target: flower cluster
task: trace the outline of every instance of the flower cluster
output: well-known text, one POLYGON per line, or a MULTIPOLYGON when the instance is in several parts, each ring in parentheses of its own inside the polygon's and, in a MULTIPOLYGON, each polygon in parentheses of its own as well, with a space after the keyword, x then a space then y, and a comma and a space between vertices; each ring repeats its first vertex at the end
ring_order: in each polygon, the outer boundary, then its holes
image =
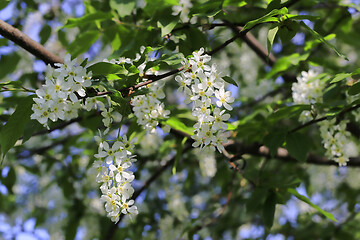
POLYGON ((333 160, 339 163, 339 166, 345 166, 349 160, 349 156, 345 150, 345 146, 350 142, 349 140, 350 132, 346 131, 346 127, 347 121, 342 121, 338 124, 336 124, 336 119, 335 119, 319 122, 321 136, 323 140, 322 141, 326 150, 326 156, 329 158, 333 158, 333 160))
MULTIPOLYGON (((310 70, 307 72, 303 71, 299 77, 297 77, 298 82, 292 84, 292 96, 295 104, 313 104, 322 102, 322 91, 325 85, 319 80, 321 79, 316 78, 317 74, 314 70, 310 70)), ((303 123, 313 119, 310 111, 303 111, 299 118, 299 120, 303 123)))
MULTIPOLYGON (((156 126, 158 126, 160 118, 168 118, 170 111, 165 109, 164 103, 159 100, 165 98, 165 95, 163 91, 164 82, 155 82, 150 85, 145 86, 142 88, 146 88, 150 91, 145 95, 139 95, 132 98, 131 104, 133 108, 134 114, 137 118, 137 123, 145 128, 147 132, 153 133, 156 129, 156 126)), ((147 56, 144 61, 137 67, 139 71, 139 76, 142 77, 149 74, 157 74, 157 71, 151 68, 144 72, 147 63, 154 60, 147 56)), ((138 61, 142 57, 138 53, 134 62, 138 61)), ((145 48, 141 46, 140 53, 144 55, 145 48)), ((163 129, 165 131, 169 131, 169 126, 165 125, 163 129)), ((131 62, 131 60, 126 60, 131 62)))
POLYGON ((46 127, 48 127, 48 119, 49 119, 55 122, 59 119, 64 120, 69 120, 78 116, 78 110, 82 107, 78 97, 83 97, 86 95, 85 88, 91 85, 91 80, 92 75, 90 71, 87 73, 84 67, 75 65, 77 59, 71 60, 71 56, 67 54, 64 60, 64 64, 55 64, 58 68, 54 69, 49 64, 46 69, 45 84, 40 89, 36 90, 37 98, 34 98, 35 104, 33 104, 32 109, 34 113, 31 115, 31 119, 35 119, 37 120, 46 127))
MULTIPOLYGON (((330 158, 339 163, 339 166, 345 166, 348 161, 349 161, 349 157, 345 150, 345 146, 350 143, 349 137, 350 133, 346 129, 346 125, 347 121, 342 121, 336 125, 336 119, 335 119, 322 121, 317 124, 320 126, 320 133, 324 147, 326 151, 325 155, 330 158)), ((297 78, 298 82, 293 84, 292 89, 294 102, 298 104, 311 104, 313 107, 313 104, 322 102, 322 91, 324 88, 324 84, 317 77, 316 79, 317 74, 312 70, 308 72, 302 72, 300 77, 297 78)), ((300 116, 299 120, 304 123, 313 119, 310 111, 303 111, 300 116)))
POLYGON ((206 65, 211 59, 210 55, 204 54, 204 49, 202 48, 197 52, 193 52, 193 57, 184 60, 184 69, 175 79, 180 85, 178 91, 183 92, 186 96, 185 103, 192 103, 192 112, 193 116, 197 117, 197 122, 194 126, 195 129, 193 137, 194 141, 193 146, 201 149, 207 146, 211 148, 214 151, 216 147, 220 153, 224 150, 223 143, 227 141, 224 131, 228 128, 227 124, 225 122, 230 118, 230 114, 225 113, 225 110, 220 109, 221 106, 228 110, 232 110, 232 106, 229 104, 235 102, 231 92, 225 90, 225 82, 221 77, 220 71, 218 72, 215 63, 212 66, 206 65), (217 107, 212 103, 216 103, 217 107))
POLYGON ((97 159, 94 164, 94 166, 98 171, 96 179, 98 183, 102 183, 100 188, 102 193, 101 200, 105 202, 105 208, 108 213, 108 217, 110 217, 113 222, 117 222, 119 220, 120 214, 127 214, 132 217, 138 214, 137 207, 133 205, 135 200, 128 200, 132 197, 134 190, 131 183, 135 178, 133 172, 129 171, 129 169, 136 160, 132 152, 134 148, 134 143, 135 139, 129 142, 126 136, 120 137, 110 146, 108 142, 102 138, 101 135, 94 138, 98 141, 99 145, 98 153, 94 155, 97 159))
MULTIPOLYGON (((107 96, 99 97, 90 97, 86 96, 85 88, 91 86, 91 81, 92 73, 86 71, 85 67, 76 65, 76 59, 72 60, 69 54, 64 58, 64 64, 54 64, 58 67, 55 69, 48 65, 46 70, 45 83, 41 88, 36 91, 37 98, 34 98, 35 103, 32 108, 34 112, 30 118, 35 119, 48 128, 48 119, 55 121, 59 119, 64 120, 69 120, 78 116, 78 109, 83 108, 89 111, 93 109, 100 109, 104 125, 107 129, 103 132, 105 136, 108 132, 111 125, 114 120, 114 113, 109 100, 109 108, 98 98, 108 98, 107 96)), ((102 183, 100 188, 102 193, 101 200, 105 201, 105 207, 109 217, 116 223, 119 219, 120 214, 127 214, 131 216, 138 215, 137 207, 133 205, 135 200, 129 200, 134 192, 131 183, 134 179, 133 173, 128 171, 135 159, 131 152, 134 147, 134 140, 129 142, 125 136, 115 141, 111 147, 101 134, 95 138, 99 144, 98 153, 94 155, 98 159, 94 165, 98 170, 96 181, 102 183)))
POLYGON ((131 100, 131 104, 133 108, 134 113, 137 118, 137 123, 145 128, 150 133, 155 131, 158 124, 159 124, 158 119, 161 118, 167 118, 171 111, 165 109, 164 103, 160 103, 162 102, 158 99, 164 99, 165 95, 162 89, 163 89, 164 82, 155 82, 148 87, 149 91, 148 95, 142 95, 136 96, 131 100))

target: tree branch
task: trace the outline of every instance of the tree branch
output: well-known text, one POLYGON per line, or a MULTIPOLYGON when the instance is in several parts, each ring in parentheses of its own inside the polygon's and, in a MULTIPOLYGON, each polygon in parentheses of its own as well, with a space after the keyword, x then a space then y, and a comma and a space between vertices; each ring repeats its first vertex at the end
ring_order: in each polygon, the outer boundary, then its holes
MULTIPOLYGON (((292 133, 304 128, 313 124, 323 121, 327 119, 327 117, 320 117, 322 118, 312 120, 293 129, 288 133, 292 133)), ((339 113, 338 112, 338 116, 340 119, 343 118, 346 113, 350 112, 359 108, 360 108, 360 104, 358 104, 351 107, 347 108, 343 110, 339 113)))
POLYGON ((43 46, 32 39, 18 29, 13 27, 7 23, 1 20, 0 21, 0 34, 6 38, 12 41, 32 54, 42 60, 47 64, 49 64, 54 67, 55 62, 56 63, 63 63, 63 59, 53 54, 44 48, 43 46))
MULTIPOLYGON (((265 157, 267 159, 274 159, 283 161, 288 162, 297 163, 301 163, 292 157, 290 155, 286 149, 281 147, 277 149, 277 154, 273 157, 271 156, 269 148, 265 146, 256 143, 251 145, 246 145, 237 142, 233 142, 227 145, 227 149, 232 149, 237 152, 236 156, 241 156, 244 154, 249 154, 253 156, 265 157)), ((306 163, 311 164, 329 166, 339 166, 338 163, 325 157, 309 153, 307 157, 306 163)), ((348 163, 347 161, 347 166, 356 167, 360 167, 360 157, 352 157, 348 163)))
MULTIPOLYGON (((185 67, 181 67, 179 68, 160 75, 146 75, 142 78, 148 79, 147 81, 143 82, 140 83, 134 86, 119 90, 120 92, 129 91, 133 91, 141 87, 154 82, 162 79, 175 74, 183 70, 184 68, 185 67)), ((248 32, 252 29, 256 27, 255 25, 253 28, 248 29, 244 31, 240 31, 231 38, 219 46, 208 52, 205 53, 209 55, 211 55, 210 56, 216 53, 234 41, 239 38, 242 38, 247 35, 248 32)))
MULTIPOLYGON (((32 137, 35 136, 50 133, 56 130, 59 130, 64 128, 72 124, 72 123, 79 122, 85 118, 85 117, 81 116, 70 120, 66 122, 63 122, 55 126, 50 128, 51 129, 44 129, 36 132, 31 135, 32 137)), ((94 117, 98 115, 99 115, 96 111, 95 113, 87 116, 86 115, 86 119, 89 119, 94 117)), ((22 139, 21 137, 20 139, 22 139)))
MULTIPOLYGON (((63 60, 46 49, 43 46, 32 39, 18 29, 13 27, 4 21, 0 20, 0 34, 17 44, 35 56, 42 60, 47 64, 51 64, 53 68, 55 63, 63 63, 63 60)), ((183 66, 179 68, 160 75, 145 75, 144 78, 149 80, 138 84, 124 89, 118 91, 132 90, 133 91, 141 87, 151 83, 162 79, 175 74, 183 70, 183 66)), ((206 54, 211 55, 217 52, 238 38, 246 34, 250 29, 238 32, 235 36, 216 48, 206 54)), ((111 92, 107 92, 101 93, 97 93, 98 96, 103 95, 111 94, 111 92)), ((224 24, 216 24, 220 26, 224 24)))

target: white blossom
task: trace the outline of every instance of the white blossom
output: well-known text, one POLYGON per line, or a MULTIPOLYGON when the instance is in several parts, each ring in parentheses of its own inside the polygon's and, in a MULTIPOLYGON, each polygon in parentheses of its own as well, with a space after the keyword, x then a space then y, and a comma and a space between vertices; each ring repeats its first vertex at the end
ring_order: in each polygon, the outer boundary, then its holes
POLYGON ((134 155, 132 153, 136 139, 128 140, 127 136, 119 137, 111 146, 104 136, 109 131, 106 129, 103 135, 99 129, 99 135, 94 138, 99 144, 99 148, 98 153, 94 155, 98 160, 95 161, 94 168, 98 169, 98 174, 96 178, 97 182, 102 183, 100 188, 103 194, 101 198, 105 203, 105 209, 107 212, 110 219, 116 223, 119 219, 121 214, 128 214, 133 218, 138 212, 136 206, 131 206, 134 204, 134 200, 128 200, 132 197, 134 190, 131 184, 135 177, 132 171, 128 170, 136 160, 134 155))
POLYGON ((194 147, 211 149, 212 150, 218 149, 219 153, 224 150, 222 144, 227 141, 223 131, 227 129, 228 125, 225 123, 231 116, 219 107, 223 107, 227 110, 232 110, 233 108, 230 104, 234 102, 234 97, 231 97, 231 92, 225 90, 225 83, 223 79, 221 79, 222 73, 218 71, 215 64, 208 65, 211 59, 209 55, 205 54, 204 48, 201 48, 198 52, 193 52, 192 57, 183 60, 184 69, 175 79, 180 85, 178 91, 183 93, 185 96, 185 104, 192 103, 192 115, 198 119, 194 126, 194 135, 190 137, 195 141, 192 145, 194 147), (211 103, 215 100, 217 107, 216 107, 211 103))
POLYGON ((218 107, 221 107, 223 105, 227 110, 231 110, 233 109, 231 105, 228 104, 234 102, 234 98, 230 96, 233 94, 229 91, 225 91, 224 88, 219 89, 221 90, 216 90, 215 93, 215 95, 218 100, 216 103, 218 107))
MULTIPOLYGON (((77 59, 71 60, 71 56, 67 54, 64 59, 64 64, 56 63, 57 68, 55 69, 48 65, 45 74, 45 84, 40 89, 36 90, 37 97, 33 99, 35 103, 32 108, 34 112, 31 116, 31 119, 35 119, 48 128, 48 119, 55 121, 59 119, 64 120, 70 120, 78 116, 78 110, 82 107, 82 103, 79 101, 79 97, 85 97, 86 93, 85 88, 91 86, 91 80, 92 74, 91 72, 87 72, 85 68, 80 66, 76 65, 77 59)), ((89 109, 88 105, 86 109, 89 109)))

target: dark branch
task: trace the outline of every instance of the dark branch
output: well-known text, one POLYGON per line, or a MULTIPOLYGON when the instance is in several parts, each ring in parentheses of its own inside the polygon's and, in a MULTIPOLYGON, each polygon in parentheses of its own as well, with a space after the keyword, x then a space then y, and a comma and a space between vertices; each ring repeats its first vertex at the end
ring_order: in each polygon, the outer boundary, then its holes
MULTIPOLYGON (((234 143, 227 145, 227 149, 233 149, 237 150, 237 155, 248 154, 255 156, 264 157, 269 160, 274 159, 298 164, 299 163, 295 158, 291 157, 287 150, 284 148, 278 148, 277 153, 274 157, 272 157, 268 148, 259 144, 254 144, 245 146, 244 144, 236 142, 232 142, 234 143)), ((307 157, 306 163, 311 164, 329 166, 339 166, 339 164, 331 159, 310 153, 307 157)), ((360 157, 352 157, 347 164, 347 166, 354 167, 360 167, 360 157)))
POLYGON ((159 75, 146 75, 142 78, 148 79, 149 80, 140 83, 134 86, 127 88, 119 90, 121 92, 130 90, 133 91, 141 87, 154 82, 165 78, 175 74, 183 70, 184 68, 185 67, 180 67, 180 68, 172 70, 166 73, 159 75))
MULTIPOLYGON (((36 132, 31 135, 34 136, 50 133, 56 130, 59 130, 64 128, 72 124, 72 123, 79 122, 85 118, 84 116, 80 116, 80 117, 75 118, 65 122, 63 122, 55 126, 50 128, 51 129, 44 129, 36 132)), ((86 116, 86 119, 89 119, 97 116, 98 114, 96 111, 95 113, 90 115, 86 116)), ((21 137, 20 139, 22 139, 21 137)))

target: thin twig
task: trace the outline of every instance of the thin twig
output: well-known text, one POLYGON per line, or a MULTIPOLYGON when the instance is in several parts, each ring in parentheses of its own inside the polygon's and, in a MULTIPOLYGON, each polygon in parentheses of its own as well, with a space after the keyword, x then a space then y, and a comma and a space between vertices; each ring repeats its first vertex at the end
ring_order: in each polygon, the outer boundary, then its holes
MULTIPOLYGON (((327 119, 326 115, 325 117, 320 117, 322 118, 312 120, 293 129, 288 133, 293 133, 299 130, 314 124, 325 120, 327 119)), ((347 108, 343 110, 338 114, 338 118, 341 119, 347 113, 357 109, 360 108, 360 104, 358 104, 351 107, 347 108)))

